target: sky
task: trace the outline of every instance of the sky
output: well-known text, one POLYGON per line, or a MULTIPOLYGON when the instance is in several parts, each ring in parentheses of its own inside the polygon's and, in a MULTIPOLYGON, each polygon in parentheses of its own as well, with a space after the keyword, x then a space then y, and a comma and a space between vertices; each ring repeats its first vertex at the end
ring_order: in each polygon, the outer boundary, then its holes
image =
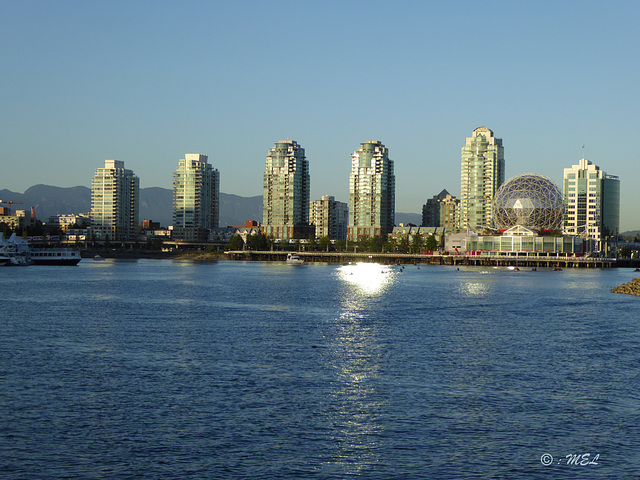
POLYGON ((562 187, 563 170, 584 157, 621 180, 621 231, 640 228, 640 157, 635 145, 640 131, 640 1, 546 1, 275 1, 0 1, 0 187, 21 193, 32 185, 89 186, 94 173, 108 159, 122 160, 140 179, 141 187, 171 187, 172 174, 185 153, 203 153, 220 173, 221 192, 245 196, 261 195, 266 154, 276 141, 291 139, 303 146, 310 166, 312 200, 327 194, 347 203, 351 154, 367 139, 385 143, 396 168, 396 212, 421 213, 423 203, 443 189, 460 196, 460 149, 475 128, 486 125, 504 144, 506 179, 528 171, 545 175, 562 187))

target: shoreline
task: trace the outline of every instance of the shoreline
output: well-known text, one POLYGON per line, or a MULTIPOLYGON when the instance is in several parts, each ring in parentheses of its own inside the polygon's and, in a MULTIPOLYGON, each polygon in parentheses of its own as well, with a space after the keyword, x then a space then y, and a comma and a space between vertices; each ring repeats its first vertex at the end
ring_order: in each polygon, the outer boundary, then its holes
MULTIPOLYGON (((365 262, 389 264, 421 264, 488 267, 487 266, 533 268, 640 268, 640 259, 618 259, 571 257, 531 257, 501 255, 497 256, 439 255, 407 254, 336 252, 295 252, 308 263, 334 263, 365 262)), ((124 251, 106 251, 99 249, 81 251, 82 259, 91 259, 97 255, 105 259, 170 259, 209 262, 222 260, 241 261, 275 261, 284 262, 289 251, 237 251, 215 252, 190 252, 124 251)))
POLYGON ((638 296, 640 296, 640 277, 632 279, 632 280, 610 290, 613 293, 617 293, 638 296))

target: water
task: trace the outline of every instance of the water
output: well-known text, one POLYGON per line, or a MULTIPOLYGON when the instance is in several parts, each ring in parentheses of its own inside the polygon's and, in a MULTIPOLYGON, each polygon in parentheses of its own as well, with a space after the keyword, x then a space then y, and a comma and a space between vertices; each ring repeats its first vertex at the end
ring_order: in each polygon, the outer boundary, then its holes
POLYGON ((0 479, 116 478, 134 479, 288 479, 292 478, 443 479, 635 478, 640 468, 640 298, 609 293, 610 289, 634 277, 630 270, 511 271, 491 268, 407 267, 303 265, 234 262, 200 263, 154 260, 83 262, 77 267, 0 268, 2 319, 0 326, 0 479), (553 457, 550 467, 541 463, 543 453, 553 457))

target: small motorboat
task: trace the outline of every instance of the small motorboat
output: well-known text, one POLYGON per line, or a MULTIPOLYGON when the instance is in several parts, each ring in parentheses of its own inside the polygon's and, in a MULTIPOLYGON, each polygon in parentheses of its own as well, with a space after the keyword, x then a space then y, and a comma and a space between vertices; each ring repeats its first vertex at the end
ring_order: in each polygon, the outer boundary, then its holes
POLYGON ((304 260, 301 259, 299 255, 291 253, 290 252, 287 256, 286 263, 289 264, 303 264, 304 260))

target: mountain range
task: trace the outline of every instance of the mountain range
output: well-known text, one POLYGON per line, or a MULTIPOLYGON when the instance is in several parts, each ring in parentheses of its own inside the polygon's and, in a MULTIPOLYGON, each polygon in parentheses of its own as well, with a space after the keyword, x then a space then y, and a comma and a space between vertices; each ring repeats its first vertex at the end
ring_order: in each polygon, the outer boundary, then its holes
MULTIPOLYGON (((35 208, 37 218, 46 222, 50 216, 61 214, 72 214, 89 213, 91 209, 91 189, 83 186, 69 187, 59 187, 39 184, 28 188, 23 194, 4 189, 0 191, 0 199, 14 202, 11 211, 35 208)), ((262 196, 245 197, 221 192, 219 197, 220 207, 219 226, 232 226, 243 225, 246 220, 262 221, 262 196)), ((172 190, 159 187, 140 188, 140 196, 139 215, 140 221, 147 219, 158 222, 163 226, 171 225, 172 219, 172 190)), ((421 215, 410 213, 396 213, 396 223, 406 223, 421 225, 421 215)))
MULTIPOLYGON (((91 188, 81 186, 64 188, 39 184, 31 187, 22 194, 6 190, 0 190, 0 199, 13 201, 12 211, 23 209, 28 210, 33 206, 36 211, 36 218, 46 222, 49 217, 58 214, 72 214, 89 213, 91 209, 91 188)), ((262 215, 262 196, 248 197, 242 197, 231 194, 220 193, 220 217, 219 222, 220 226, 244 225, 245 220, 254 220, 261 221, 262 215)), ((152 220, 166 227, 172 223, 172 190, 159 187, 140 188, 139 218, 152 220)))

